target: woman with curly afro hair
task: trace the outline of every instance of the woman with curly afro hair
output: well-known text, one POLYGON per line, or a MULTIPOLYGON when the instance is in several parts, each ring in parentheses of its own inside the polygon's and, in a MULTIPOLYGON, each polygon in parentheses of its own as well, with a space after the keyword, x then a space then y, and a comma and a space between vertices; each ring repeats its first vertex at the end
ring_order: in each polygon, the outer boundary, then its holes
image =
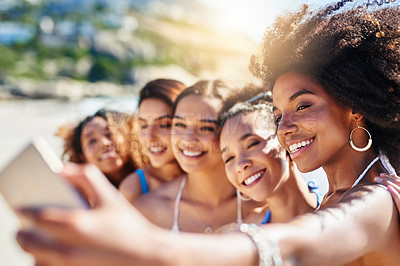
MULTIPOLYGON (((261 227, 247 224, 241 226, 241 232, 216 236, 182 234, 177 236, 151 225, 132 208, 121 207, 112 215, 123 217, 129 213, 130 219, 136 221, 135 226, 115 229, 91 247, 82 248, 71 240, 62 237, 67 232, 82 232, 79 222, 65 222, 62 227, 59 223, 72 215, 67 212, 60 215, 49 210, 36 216, 35 221, 48 226, 54 223, 59 227, 52 230, 53 236, 57 236, 56 246, 34 239, 34 232, 23 232, 21 242, 25 249, 42 258, 45 250, 47 256, 62 261, 63 254, 58 247, 62 246, 68 250, 68 254, 81 254, 75 260, 96 262, 96 257, 89 254, 95 247, 105 252, 104 243, 106 238, 122 237, 112 250, 108 248, 108 257, 123 251, 126 257, 119 256, 120 261, 151 265, 341 265, 400 265, 400 227, 397 209, 389 193, 380 185, 372 182, 381 172, 392 173, 400 170, 399 152, 400 144, 400 9, 395 0, 375 1, 379 4, 391 3, 383 7, 360 7, 343 10, 337 8, 349 1, 343 0, 339 4, 322 11, 312 12, 306 6, 299 12, 278 19, 272 28, 266 31, 262 55, 252 59, 251 71, 263 80, 266 88, 273 91, 273 107, 279 141, 301 171, 309 171, 322 166, 326 172, 330 186, 319 210, 299 216, 286 223, 267 224, 261 227), (128 239, 141 241, 141 245, 126 245, 128 239), (87 255, 82 259, 85 249, 87 255)), ((87 179, 97 180, 91 183, 103 201, 106 197, 100 184, 101 177, 85 175, 87 179)), ((70 172, 67 176, 79 187, 79 179, 70 172)), ((90 232, 86 235, 78 234, 77 239, 92 240, 90 232)), ((98 211, 97 220, 102 220, 102 214, 98 211)), ((99 210, 112 210, 106 206, 99 210)), ((88 218, 86 211, 81 218, 88 218)))

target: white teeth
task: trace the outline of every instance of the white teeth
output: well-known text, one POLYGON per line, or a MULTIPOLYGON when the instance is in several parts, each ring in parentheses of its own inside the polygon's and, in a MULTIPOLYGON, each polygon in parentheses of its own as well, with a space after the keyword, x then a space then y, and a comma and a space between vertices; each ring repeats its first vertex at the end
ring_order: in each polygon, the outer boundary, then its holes
POLYGON ((313 142, 313 141, 314 140, 310 139, 306 141, 304 141, 290 145, 289 148, 290 153, 293 153, 297 151, 301 148, 306 146, 313 142))
POLYGON ((199 156, 203 153, 200 151, 192 151, 184 150, 182 151, 185 156, 194 157, 199 156))
POLYGON ((101 160, 103 160, 114 155, 114 153, 112 152, 105 152, 107 153, 103 153, 100 157, 101 160))
POLYGON ((155 153, 163 151, 163 147, 151 147, 149 148, 150 152, 151 152, 155 153))
POLYGON ((249 185, 259 178, 261 176, 264 174, 264 171, 260 172, 259 172, 251 176, 245 180, 244 181, 245 185, 249 185))

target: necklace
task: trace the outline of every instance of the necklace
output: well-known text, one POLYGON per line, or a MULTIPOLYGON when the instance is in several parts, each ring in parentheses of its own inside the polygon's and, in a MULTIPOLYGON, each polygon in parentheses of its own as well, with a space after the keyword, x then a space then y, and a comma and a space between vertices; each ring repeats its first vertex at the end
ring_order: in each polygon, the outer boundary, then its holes
MULTIPOLYGON (((179 206, 182 196, 184 187, 185 187, 187 177, 184 177, 181 182, 176 199, 175 198, 174 215, 174 220, 173 225, 171 229, 172 232, 178 233, 180 230, 178 221, 179 217, 179 206)), ((242 207, 241 198, 237 196, 239 192, 237 189, 236 193, 237 207, 237 227, 238 229, 243 222, 242 215, 242 207)), ((204 230, 205 233, 213 233, 213 228, 209 225, 206 224, 202 219, 202 217, 199 217, 200 219, 206 226, 204 230)))

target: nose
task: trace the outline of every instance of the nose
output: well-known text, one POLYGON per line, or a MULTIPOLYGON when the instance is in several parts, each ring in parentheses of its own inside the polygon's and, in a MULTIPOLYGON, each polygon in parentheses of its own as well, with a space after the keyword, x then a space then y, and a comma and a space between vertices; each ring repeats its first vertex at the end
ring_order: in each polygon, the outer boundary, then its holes
POLYGON ((286 135, 290 134, 294 132, 298 129, 294 119, 293 120, 293 116, 287 115, 282 115, 281 118, 281 120, 278 125, 277 130, 277 134, 280 135, 286 135))
POLYGON ((156 139, 157 138, 156 127, 153 125, 148 125, 147 129, 141 131, 142 138, 150 142, 151 141, 156 139))
POLYGON ((181 131, 181 136, 183 141, 190 142, 197 142, 197 137, 196 130, 192 127, 188 127, 183 131, 181 131))
POLYGON ((239 160, 236 166, 236 172, 239 173, 243 172, 244 171, 253 165, 253 163, 250 159, 244 158, 239 158, 239 160))
POLYGON ((114 142, 111 138, 112 137, 103 136, 101 139, 101 144, 103 148, 102 150, 109 150, 115 147, 114 142))

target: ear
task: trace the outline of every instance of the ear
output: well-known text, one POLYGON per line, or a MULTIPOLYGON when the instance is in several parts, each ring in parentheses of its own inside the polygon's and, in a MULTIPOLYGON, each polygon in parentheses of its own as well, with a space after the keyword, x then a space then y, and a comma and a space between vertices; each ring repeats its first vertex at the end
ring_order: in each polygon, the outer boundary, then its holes
POLYGON ((355 122, 359 122, 363 119, 363 115, 359 114, 361 113, 355 113, 357 112, 352 111, 350 115, 351 120, 355 122))

